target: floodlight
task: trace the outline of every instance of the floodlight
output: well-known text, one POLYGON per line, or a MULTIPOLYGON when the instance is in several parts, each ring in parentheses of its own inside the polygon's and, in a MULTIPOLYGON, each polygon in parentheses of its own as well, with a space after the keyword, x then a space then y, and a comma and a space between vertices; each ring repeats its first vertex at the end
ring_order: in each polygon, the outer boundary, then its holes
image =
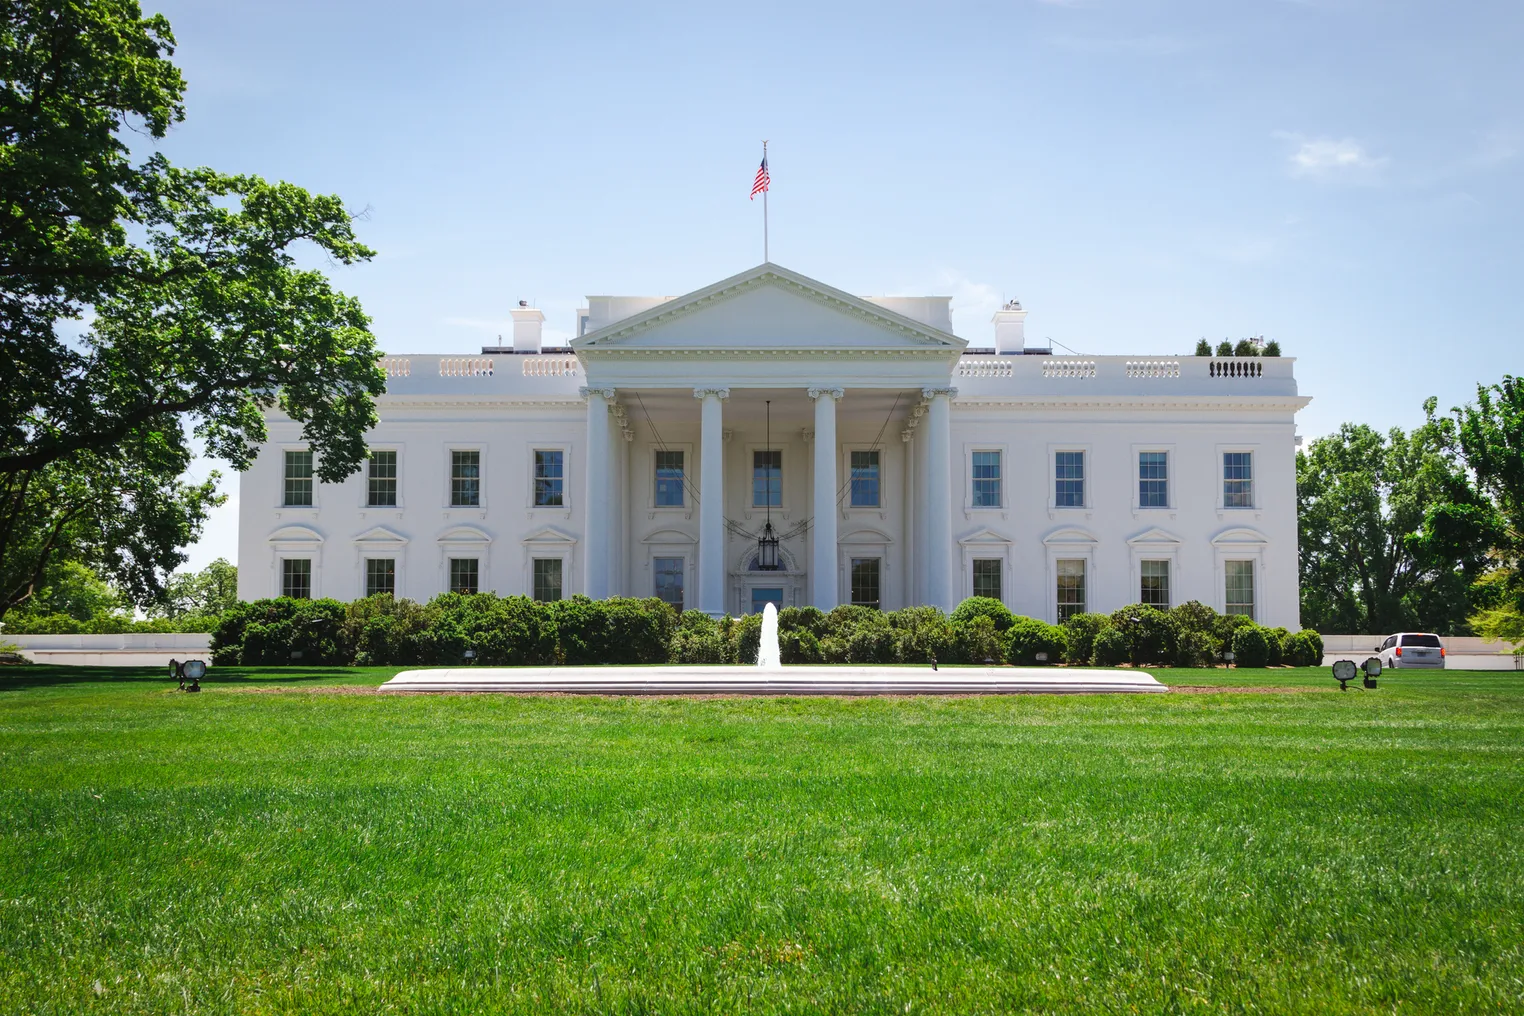
POLYGON ((1341 691, 1347 691, 1347 682, 1354 679, 1358 672, 1355 664, 1349 660, 1339 660, 1334 663, 1332 668, 1333 676, 1340 684, 1341 691))

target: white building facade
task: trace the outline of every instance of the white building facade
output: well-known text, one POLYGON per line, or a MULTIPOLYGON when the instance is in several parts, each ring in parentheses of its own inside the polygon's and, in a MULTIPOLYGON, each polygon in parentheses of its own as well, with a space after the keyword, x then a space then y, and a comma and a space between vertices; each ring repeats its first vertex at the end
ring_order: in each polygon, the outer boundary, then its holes
POLYGON ((1079 610, 1108 612, 1136 601, 1168 606, 1194 599, 1272 626, 1299 628, 1294 415, 1309 400, 1298 394, 1291 358, 1052 356, 1024 344, 1024 311, 1013 303, 995 314, 993 339, 971 343, 952 334, 948 298, 857 298, 771 263, 677 298, 590 297, 568 349, 541 348, 539 310, 516 309, 514 344, 470 356, 390 356, 368 463, 342 484, 318 484, 299 424, 272 412, 268 441, 242 481, 238 589, 243 599, 290 595, 351 599, 381 591, 422 601, 449 589, 535 596, 659 596, 687 609, 742 615, 765 605, 953 606, 969 595, 998 596, 1016 613, 1056 622, 1079 610), (761 539, 768 524, 777 539, 776 559, 761 539))

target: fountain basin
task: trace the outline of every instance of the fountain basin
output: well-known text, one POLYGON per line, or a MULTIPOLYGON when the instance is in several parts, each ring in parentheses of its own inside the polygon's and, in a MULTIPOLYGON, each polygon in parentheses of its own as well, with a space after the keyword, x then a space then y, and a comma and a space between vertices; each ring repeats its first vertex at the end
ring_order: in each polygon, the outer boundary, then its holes
POLYGON ((684 666, 535 667, 474 667, 407 670, 381 685, 381 692, 485 692, 608 695, 823 695, 846 696, 903 695, 1162 693, 1169 690, 1145 671, 1031 667, 951 667, 934 671, 927 667, 823 666, 790 666, 774 668, 716 665, 684 666))

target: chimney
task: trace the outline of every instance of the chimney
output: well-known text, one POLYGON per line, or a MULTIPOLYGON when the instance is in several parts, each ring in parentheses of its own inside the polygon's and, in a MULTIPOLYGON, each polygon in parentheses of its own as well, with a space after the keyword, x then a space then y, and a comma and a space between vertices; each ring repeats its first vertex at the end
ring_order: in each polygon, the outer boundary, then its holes
POLYGON ((538 309, 529 307, 527 301, 521 299, 516 307, 511 310, 513 321, 513 349, 515 353, 537 353, 541 351, 542 326, 546 316, 538 309))
POLYGON ((1024 323, 1027 313, 1016 300, 1010 300, 994 314, 993 321, 995 328, 995 346, 997 354, 1020 354, 1024 352, 1025 343, 1024 334, 1024 323))

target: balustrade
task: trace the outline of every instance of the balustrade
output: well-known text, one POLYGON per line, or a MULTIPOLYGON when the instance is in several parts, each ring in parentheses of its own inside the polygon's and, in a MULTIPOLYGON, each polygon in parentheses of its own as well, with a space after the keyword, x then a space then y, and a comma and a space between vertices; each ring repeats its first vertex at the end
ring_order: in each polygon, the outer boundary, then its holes
POLYGON ((550 356, 546 357, 525 357, 522 362, 522 375, 528 377, 552 377, 571 376, 579 373, 579 365, 576 356, 550 356))
POLYGON ((380 359, 380 367, 388 377, 407 377, 411 375, 410 358, 406 357, 385 356, 380 359))
POLYGON ((1214 359, 1209 363, 1209 377, 1235 378, 1246 377, 1259 378, 1263 376, 1263 362, 1257 358, 1237 358, 1233 359, 1214 359))
POLYGON ((958 373, 962 377, 997 377, 1008 378, 1014 376, 1014 369, 1011 361, 994 358, 964 358, 959 361, 958 373))
POLYGON ((494 366, 491 358, 444 357, 439 360, 439 376, 444 377, 467 377, 490 376, 494 375, 494 366))
POLYGON ((1085 378, 1092 379, 1096 377, 1096 361, 1090 360, 1050 357, 1043 357, 1042 376, 1046 378, 1085 378))
POLYGON ((1177 378, 1181 376, 1179 360, 1138 360, 1140 361, 1125 361, 1125 376, 1129 378, 1177 378))

